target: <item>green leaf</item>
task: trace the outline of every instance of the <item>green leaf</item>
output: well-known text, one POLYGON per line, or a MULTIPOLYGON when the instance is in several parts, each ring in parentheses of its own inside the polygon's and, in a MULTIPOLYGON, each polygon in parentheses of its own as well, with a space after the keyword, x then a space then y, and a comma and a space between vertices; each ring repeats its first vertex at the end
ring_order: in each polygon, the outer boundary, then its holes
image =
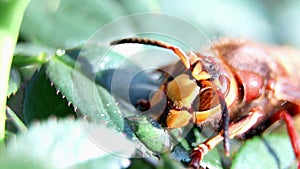
POLYGON ((45 68, 44 66, 41 70, 35 73, 26 89, 25 94, 23 109, 24 120, 26 124, 30 124, 32 121, 46 119, 50 116, 54 116, 61 117, 69 115, 75 115, 73 108, 69 106, 67 100, 62 98, 63 96, 57 92, 56 88, 50 85, 50 82, 46 75, 45 68))
POLYGON ((98 62, 99 64, 92 66, 96 73, 96 82, 108 90, 115 98, 119 98, 128 103, 136 104, 138 100, 143 99, 148 99, 150 93, 157 89, 161 81, 153 78, 141 68, 134 63, 134 61, 127 58, 114 51, 109 51, 106 56, 98 57, 98 62), (101 61, 99 61, 99 58, 101 58, 101 61))
MULTIPOLYGON (((81 59, 85 59, 95 72, 99 72, 110 69, 115 69, 119 67, 125 60, 126 58, 127 57, 111 49, 111 46, 106 46, 104 45, 102 46, 98 44, 92 44, 94 43, 90 44, 86 44, 82 50, 80 51, 80 55, 81 59)), ((132 62, 128 64, 128 59, 125 64, 129 66, 132 66, 132 62)))
POLYGON ((53 57, 48 63, 46 67, 46 71, 47 75, 51 82, 53 82, 55 86, 66 98, 69 101, 74 105, 80 114, 94 121, 105 123, 110 127, 112 127, 119 131, 122 131, 124 127, 124 122, 121 113, 116 104, 117 104, 110 94, 103 88, 95 83, 92 79, 86 76, 78 70, 75 69, 75 61, 70 58, 66 55, 53 57))
POLYGON ((144 145, 152 151, 160 154, 164 152, 169 151, 171 147, 171 142, 169 133, 165 130, 156 126, 155 126, 151 123, 144 117, 139 117, 135 118, 128 118, 127 121, 130 126, 137 137, 144 145))
POLYGON ((240 150, 235 156, 232 164, 232 168, 237 169, 241 168, 244 169, 257 168, 255 169, 276 168, 288 168, 295 163, 294 158, 295 158, 293 152, 289 138, 287 135, 272 134, 261 137, 257 136, 250 140, 246 141, 246 143, 242 146, 240 150))
POLYGON ((31 65, 41 65, 45 63, 55 54, 56 50, 52 48, 43 46, 37 44, 29 43, 18 43, 16 47, 15 54, 14 52, 13 64, 19 68, 31 65))
POLYGON ((143 158, 135 158, 131 159, 131 165, 127 168, 130 169, 141 169, 139 168, 148 169, 155 169, 154 165, 152 164, 150 164, 150 162, 143 158))
POLYGON ((21 119, 17 116, 15 112, 8 107, 7 108, 7 112, 6 110, 7 116, 7 123, 10 120, 14 125, 20 132, 24 132, 27 131, 27 128, 21 119))
POLYGON ((36 161, 42 164, 46 164, 52 168, 87 168, 94 169, 96 164, 99 168, 106 167, 119 168, 128 166, 129 162, 127 158, 133 153, 135 146, 125 138, 125 136, 118 133, 114 129, 109 129, 102 125, 98 125, 94 123, 90 123, 86 121, 80 120, 75 121, 71 118, 57 121, 55 120, 49 120, 40 124, 35 124, 31 126, 27 132, 17 136, 16 142, 10 142, 7 148, 7 155, 12 158, 18 157, 22 156, 36 161), (117 141, 111 141, 113 140, 119 140, 117 141))
POLYGON ((170 155, 164 154, 163 153, 160 166, 159 165, 158 169, 183 169, 185 168, 177 161, 176 161, 169 156, 170 155))
POLYGON ((20 43, 18 44, 17 44, 12 64, 16 67, 17 67, 20 72, 22 75, 23 79, 28 80, 26 79, 30 80, 34 73, 45 63, 54 55, 56 50, 51 48, 31 43, 20 43))
POLYGON ((20 86, 21 82, 21 77, 18 70, 15 68, 13 66, 10 72, 9 84, 8 88, 9 87, 7 92, 7 96, 10 96, 11 94, 15 94, 18 90, 20 86))

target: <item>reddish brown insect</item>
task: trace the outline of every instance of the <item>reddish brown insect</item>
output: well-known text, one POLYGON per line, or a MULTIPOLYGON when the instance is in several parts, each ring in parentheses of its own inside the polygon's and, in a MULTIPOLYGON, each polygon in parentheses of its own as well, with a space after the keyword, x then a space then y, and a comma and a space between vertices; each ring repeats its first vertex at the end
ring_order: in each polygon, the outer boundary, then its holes
POLYGON ((292 124, 291 116, 300 113, 300 70, 298 67, 300 64, 300 52, 294 50, 286 47, 269 46, 261 44, 240 40, 224 39, 214 44, 211 50, 216 53, 217 57, 208 57, 201 54, 191 52, 186 54, 179 48, 163 42, 159 41, 140 38, 130 38, 112 42, 113 45, 125 43, 136 43, 156 46, 172 50, 180 59, 186 70, 177 73, 175 77, 169 79, 159 88, 165 93, 157 92, 150 100, 152 107, 160 103, 163 93, 167 98, 167 108, 158 119, 170 129, 185 126, 191 121, 198 125, 204 123, 213 116, 213 119, 221 119, 221 130, 219 134, 209 139, 196 147, 191 154, 192 161, 190 165, 197 169, 204 155, 223 140, 226 154, 229 154, 229 148, 228 139, 241 135, 248 131, 256 128, 262 124, 266 125, 270 124, 279 118, 284 119, 288 127, 287 127, 296 158, 300 161, 300 140, 292 124), (220 63, 217 63, 216 58, 220 59, 220 63), (222 70, 218 65, 222 64, 222 70))

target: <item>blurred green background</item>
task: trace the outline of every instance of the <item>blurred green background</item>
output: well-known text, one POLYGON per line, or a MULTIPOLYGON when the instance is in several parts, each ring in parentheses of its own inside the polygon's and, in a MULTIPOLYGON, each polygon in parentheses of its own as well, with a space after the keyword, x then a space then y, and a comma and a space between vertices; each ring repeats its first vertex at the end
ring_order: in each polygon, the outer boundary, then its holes
MULTIPOLYGON (((147 12, 157 12, 172 15, 183 19, 191 23, 206 34, 211 40, 215 40, 221 37, 241 37, 263 42, 288 45, 298 48, 300 48, 300 1, 290 0, 260 0, 246 1, 234 0, 230 1, 212 0, 208 1, 200 0, 192 0, 186 1, 174 0, 170 1, 164 0, 132 0, 128 1, 122 0, 32 0, 26 12, 21 30, 20 40, 38 43, 47 46, 63 48, 70 48, 80 46, 99 29, 112 21, 131 14, 147 12)), ((140 22, 130 22, 123 25, 122 29, 126 28, 133 29, 139 26, 140 22)), ((162 23, 159 27, 167 26, 168 23, 162 23)))

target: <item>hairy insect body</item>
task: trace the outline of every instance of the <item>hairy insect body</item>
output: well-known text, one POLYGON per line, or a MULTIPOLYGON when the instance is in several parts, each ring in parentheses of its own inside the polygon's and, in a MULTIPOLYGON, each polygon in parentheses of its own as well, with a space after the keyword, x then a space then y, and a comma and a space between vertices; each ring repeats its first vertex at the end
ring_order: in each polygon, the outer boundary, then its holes
MULTIPOLYGON (((283 64, 280 59, 274 57, 287 54, 287 49, 280 47, 273 47, 245 41, 237 40, 230 40, 226 39, 216 44, 213 49, 216 51, 218 56, 229 68, 237 82, 239 100, 234 102, 232 106, 229 107, 231 119, 235 119, 246 114, 248 112, 253 108, 259 108, 262 116, 253 128, 267 120, 278 111, 288 109, 290 114, 296 114, 300 112, 290 112, 297 110, 299 106, 300 95, 300 88, 295 84, 287 83, 293 79, 300 79, 300 74, 297 74, 294 70, 293 75, 289 73, 290 66, 297 65, 295 62, 288 64, 283 64), (286 83, 286 90, 293 90, 298 96, 291 98, 291 96, 286 97, 286 94, 277 90, 275 86, 279 86, 284 83, 286 83)), ((300 53, 298 55, 300 58, 300 53)))
POLYGON ((183 70, 178 72, 174 72, 168 76, 157 92, 151 97, 150 102, 151 106, 156 107, 157 105, 166 104, 165 109, 155 112, 157 120, 166 127, 171 129, 185 126, 190 123, 200 125, 209 121, 220 123, 220 132, 196 147, 191 154, 191 161, 190 165, 197 169, 204 155, 219 143, 224 140, 224 148, 227 155, 229 154, 229 144, 228 139, 237 136, 241 136, 250 131, 257 131, 262 130, 280 118, 285 120, 288 126, 288 131, 295 154, 296 158, 300 160, 300 152, 299 137, 293 127, 290 115, 300 114, 300 87, 298 86, 300 79, 300 70, 296 67, 300 65, 300 52, 284 47, 274 47, 240 40, 224 39, 214 44, 211 50, 217 57, 210 57, 191 52, 186 54, 179 48, 160 41, 138 38, 130 38, 113 42, 113 44, 130 43, 137 43, 156 46, 172 50, 181 59, 181 66, 174 71, 183 70))

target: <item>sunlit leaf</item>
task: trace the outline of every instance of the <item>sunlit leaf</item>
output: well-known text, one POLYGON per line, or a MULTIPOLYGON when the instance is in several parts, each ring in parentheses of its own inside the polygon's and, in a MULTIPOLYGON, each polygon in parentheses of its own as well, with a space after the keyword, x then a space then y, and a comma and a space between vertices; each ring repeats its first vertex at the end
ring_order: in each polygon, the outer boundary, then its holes
POLYGON ((58 56, 52 58, 47 65, 46 69, 47 75, 50 80, 54 85, 66 98, 70 102, 75 106, 79 114, 85 116, 89 119, 95 121, 105 123, 109 126, 121 131, 123 130, 124 124, 122 116, 120 111, 116 105, 116 103, 112 97, 105 89, 98 85, 90 78, 86 76, 80 71, 75 69, 75 61, 70 58, 66 55, 58 56))
POLYGON ((13 158, 22 156, 36 161, 41 164, 45 164, 53 168, 82 168, 84 167, 94 169, 96 164, 101 168, 101 166, 107 167, 118 168, 129 166, 129 161, 126 159, 134 152, 134 145, 130 142, 122 135, 113 130, 101 125, 100 126, 93 123, 89 123, 85 121, 75 121, 72 119, 67 119, 65 120, 51 120, 39 124, 35 124, 30 127, 28 131, 18 136, 15 142, 11 142, 8 146, 7 153, 9 157, 13 158), (118 140, 118 142, 113 142, 110 140, 118 140))
POLYGON ((163 129, 153 125, 145 118, 141 117, 141 118, 134 119, 136 118, 131 118, 127 120, 132 129, 139 140, 145 144, 151 151, 158 153, 162 153, 168 150, 170 150, 171 146, 171 142, 169 134, 163 129))
POLYGON ((255 137, 249 140, 242 146, 240 150, 235 156, 232 164, 232 168, 239 169, 239 168, 246 169, 254 168, 258 169, 271 168, 288 168, 295 164, 294 156, 290 141, 287 135, 281 135, 276 134, 272 135, 266 135, 262 137, 255 137))
POLYGON ((55 49, 31 43, 21 43, 17 44, 12 63, 20 72, 24 80, 30 79, 35 72, 55 54, 55 49))

